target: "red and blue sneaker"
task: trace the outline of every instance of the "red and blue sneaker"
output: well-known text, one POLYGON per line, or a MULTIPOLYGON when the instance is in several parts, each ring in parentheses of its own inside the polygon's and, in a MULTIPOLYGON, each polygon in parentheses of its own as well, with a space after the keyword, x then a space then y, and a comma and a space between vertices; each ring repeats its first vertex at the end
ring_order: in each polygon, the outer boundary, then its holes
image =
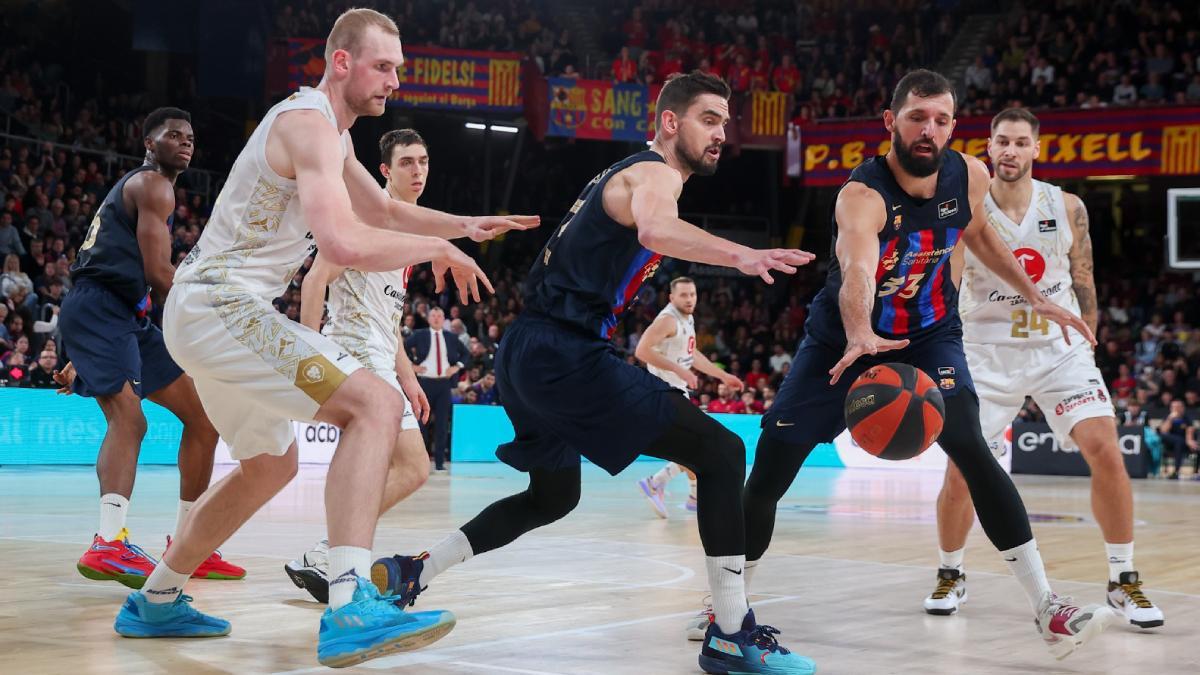
POLYGON ((158 562, 139 547, 128 542, 129 532, 123 527, 114 540, 106 541, 96 534, 90 549, 78 560, 77 569, 81 575, 92 580, 114 580, 130 588, 140 589, 158 562))
POLYGON ((408 556, 396 555, 375 560, 371 568, 371 580, 381 595, 388 596, 400 607, 413 606, 419 594, 425 590, 419 583, 425 560, 429 558, 428 551, 416 556, 408 556))
POLYGON ((810 675, 816 672, 815 662, 811 659, 794 653, 780 645, 775 637, 781 631, 769 626, 756 624, 754 613, 750 609, 743 620, 741 630, 732 634, 723 634, 715 621, 708 626, 698 664, 704 672, 719 675, 733 674, 810 675))
MULTIPOLYGON (((246 576, 246 569, 225 561, 219 550, 214 552, 192 573, 191 578, 218 580, 240 580, 246 576)), ((168 534, 167 539, 167 547, 169 550, 172 540, 168 534)))

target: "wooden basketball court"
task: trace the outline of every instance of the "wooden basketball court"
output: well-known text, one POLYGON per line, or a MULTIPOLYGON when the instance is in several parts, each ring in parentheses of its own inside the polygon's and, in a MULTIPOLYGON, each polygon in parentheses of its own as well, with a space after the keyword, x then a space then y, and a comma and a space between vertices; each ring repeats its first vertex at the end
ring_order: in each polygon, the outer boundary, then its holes
MULTIPOLYGON (((752 599, 759 621, 782 629, 784 644, 816 659, 820 673, 1106 673, 1128 675, 1200 672, 1197 625, 1200 621, 1200 539, 1197 528, 1200 482, 1135 481, 1138 523, 1136 557, 1148 594, 1167 614, 1164 628, 1143 632, 1117 626, 1063 662, 1055 661, 1039 640, 1025 598, 977 526, 966 554, 970 600, 955 617, 926 616, 920 603, 933 587, 936 552, 934 505, 940 473, 859 469, 804 470, 782 504, 773 545, 756 575, 752 599)), ((685 641, 682 624, 697 611, 707 583, 694 518, 682 509, 686 481, 674 483, 673 520, 655 519, 634 482, 656 465, 639 463, 617 478, 585 466, 583 500, 574 514, 505 548, 474 559, 442 575, 421 598, 418 609, 448 608, 458 615, 458 626, 447 638, 425 650, 369 661, 352 672, 584 674, 697 673, 698 644, 685 641)), ((76 573, 75 562, 90 542, 97 515, 93 468, 0 468, 0 653, 7 673, 323 673, 315 657, 319 606, 286 578, 281 567, 323 536, 323 466, 305 466, 297 479, 224 546, 225 556, 250 570, 245 582, 192 582, 187 589, 200 609, 232 621, 230 637, 202 640, 130 640, 113 633, 112 621, 127 589, 113 582, 90 582, 76 573)), ((1087 479, 1017 476, 1054 588, 1086 602, 1103 602, 1106 572, 1101 538, 1089 512, 1087 479)), ((419 552, 497 498, 524 488, 523 477, 500 464, 459 465, 431 479, 426 487, 383 519, 377 539, 378 553, 419 552)), ((146 467, 140 471, 129 520, 134 542, 159 556, 175 517, 177 474, 173 467, 146 467)))

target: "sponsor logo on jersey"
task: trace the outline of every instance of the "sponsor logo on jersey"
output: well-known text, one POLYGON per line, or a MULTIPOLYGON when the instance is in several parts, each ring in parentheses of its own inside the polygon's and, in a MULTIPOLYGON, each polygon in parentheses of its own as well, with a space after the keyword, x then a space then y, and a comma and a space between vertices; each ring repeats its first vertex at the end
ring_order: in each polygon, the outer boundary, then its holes
POLYGON ((955 379, 952 377, 944 377, 939 379, 939 387, 944 390, 950 390, 955 388, 955 379))
POLYGON ((1014 250, 1013 254, 1024 269, 1026 273, 1035 284, 1041 280, 1046 270, 1046 263, 1041 253, 1035 249, 1022 247, 1014 250))
POLYGON ((939 377, 944 377, 953 376, 955 373, 955 367, 939 367, 937 372, 938 372, 939 377))
POLYGON ((899 252, 894 250, 891 254, 881 259, 880 264, 885 271, 890 271, 894 269, 899 261, 899 252))
POLYGON ((1038 231, 1041 233, 1053 232, 1057 230, 1056 219, 1038 220, 1038 231))
POLYGON ((896 215, 893 220, 893 227, 897 230, 901 228, 902 222, 902 215, 896 215))
POLYGON ((958 211, 957 199, 956 198, 940 203, 938 206, 938 219, 944 219, 956 214, 958 211))
POLYGON ((938 259, 952 252, 954 247, 950 246, 926 251, 912 251, 906 252, 902 264, 906 265, 923 264, 929 264, 938 259))
MULTIPOLYGON (((988 294, 988 302, 998 302, 1007 303, 1011 306, 1018 306, 1026 303, 1024 297, 1018 294, 1012 295, 1004 294, 997 290, 993 290, 988 294)), ((1062 291, 1063 282, 1058 282, 1048 287, 1040 290, 1042 296, 1048 298, 1062 291)))
POLYGON ((1099 380, 1090 378, 1087 380, 1089 384, 1096 385, 1102 384, 1099 380))
POLYGON ((405 297, 404 291, 395 289, 392 285, 388 284, 383 289, 385 294, 394 299, 398 300, 403 301, 405 297))

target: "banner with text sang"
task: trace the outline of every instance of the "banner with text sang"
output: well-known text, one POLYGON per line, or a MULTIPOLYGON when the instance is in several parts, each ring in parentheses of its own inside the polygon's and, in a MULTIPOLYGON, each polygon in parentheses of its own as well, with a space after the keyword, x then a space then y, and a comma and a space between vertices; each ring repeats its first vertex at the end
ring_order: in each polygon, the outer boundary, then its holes
POLYGON ((652 140, 654 135, 655 103, 660 86, 648 87, 644 85, 564 78, 548 78, 549 117, 547 135, 587 139, 629 141, 634 142, 652 140))

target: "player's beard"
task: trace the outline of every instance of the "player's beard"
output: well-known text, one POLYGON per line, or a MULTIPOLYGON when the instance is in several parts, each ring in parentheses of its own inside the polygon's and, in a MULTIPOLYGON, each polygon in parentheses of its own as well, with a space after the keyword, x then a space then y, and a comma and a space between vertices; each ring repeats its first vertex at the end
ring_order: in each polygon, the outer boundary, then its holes
POLYGON ((892 145, 895 150, 897 159, 904 170, 915 178, 922 178, 930 176, 939 170, 944 162, 945 152, 945 146, 939 148, 932 139, 920 138, 907 146, 903 144, 898 128, 894 128, 893 133, 892 145), (912 146, 922 142, 927 143, 934 150, 928 158, 915 156, 912 150, 912 146))
POLYGON ((676 154, 681 163, 687 166, 693 174, 704 176, 709 176, 715 174, 717 167, 716 161, 710 165, 705 163, 708 147, 703 148, 696 157, 689 155, 685 148, 685 144, 681 142, 676 144, 676 154))
POLYGON ((1018 182, 1031 172, 1032 161, 1020 166, 1016 175, 1009 177, 998 165, 994 172, 996 177, 1005 182, 1012 183, 1018 182))

